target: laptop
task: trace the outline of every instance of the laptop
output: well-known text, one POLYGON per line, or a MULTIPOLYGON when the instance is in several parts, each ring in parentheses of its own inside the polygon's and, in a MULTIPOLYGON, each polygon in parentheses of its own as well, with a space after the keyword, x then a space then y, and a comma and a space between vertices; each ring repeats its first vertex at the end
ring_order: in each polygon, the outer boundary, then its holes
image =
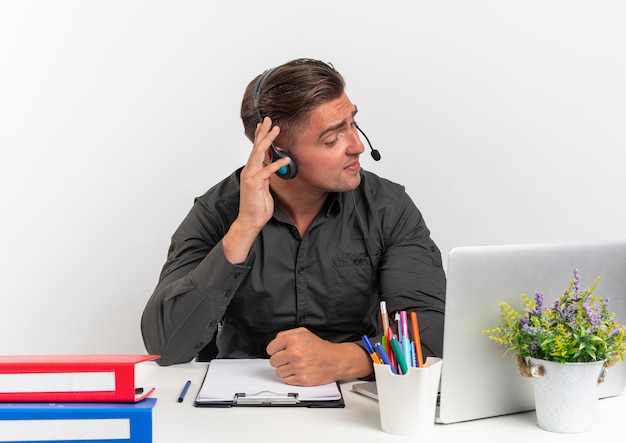
MULTIPOLYGON (((440 423, 453 423, 534 410, 532 380, 520 376, 512 351, 504 357, 505 347, 489 340, 482 330, 502 325, 500 306, 504 301, 520 312, 525 308, 520 294, 524 293, 533 298, 536 291, 542 291, 546 305, 553 302, 569 285, 574 270, 578 268, 581 290, 593 284, 598 276, 602 277, 595 294, 610 299, 609 308, 616 313, 616 320, 621 324, 626 324, 626 240, 604 242, 539 244, 459 247, 452 249, 448 257, 446 304, 444 335, 443 361, 436 421, 440 423)), ((599 385, 599 397, 603 398, 623 394, 626 380, 626 363, 619 362, 609 369, 604 383, 599 385)), ((376 399, 376 386, 373 382, 355 384, 352 389, 376 399)))

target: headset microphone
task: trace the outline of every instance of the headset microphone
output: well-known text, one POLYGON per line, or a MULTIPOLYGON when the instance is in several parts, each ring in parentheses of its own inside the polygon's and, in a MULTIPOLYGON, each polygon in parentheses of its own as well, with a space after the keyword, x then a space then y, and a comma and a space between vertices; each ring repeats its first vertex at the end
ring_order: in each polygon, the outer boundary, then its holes
POLYGON ((372 158, 376 161, 378 161, 382 158, 378 150, 374 149, 366 134, 363 132, 359 126, 355 124, 355 125, 357 129, 365 138, 371 150, 371 154, 372 158))

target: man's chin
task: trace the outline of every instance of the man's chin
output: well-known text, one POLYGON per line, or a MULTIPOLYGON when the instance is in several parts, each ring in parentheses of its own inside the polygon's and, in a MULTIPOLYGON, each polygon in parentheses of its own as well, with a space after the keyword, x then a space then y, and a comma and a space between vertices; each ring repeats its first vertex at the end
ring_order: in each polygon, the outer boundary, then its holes
POLYGON ((346 180, 346 181, 337 187, 340 189, 336 189, 335 192, 347 192, 351 191, 359 187, 361 181, 361 177, 359 173, 358 175, 349 180, 346 180))

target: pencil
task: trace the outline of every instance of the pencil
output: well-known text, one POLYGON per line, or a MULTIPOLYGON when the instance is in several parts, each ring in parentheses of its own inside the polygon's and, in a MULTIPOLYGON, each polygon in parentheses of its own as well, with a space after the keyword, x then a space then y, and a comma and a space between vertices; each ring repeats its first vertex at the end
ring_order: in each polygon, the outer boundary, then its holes
POLYGON ((382 322, 383 333, 384 335, 389 327, 389 322, 388 313, 386 307, 386 302, 381 300, 380 305, 380 310, 382 322))
POLYGON ((423 367, 423 360, 421 342, 420 338, 417 318, 417 314, 415 312, 411 312, 410 317, 412 325, 414 341, 415 348, 416 350, 418 367, 423 367))

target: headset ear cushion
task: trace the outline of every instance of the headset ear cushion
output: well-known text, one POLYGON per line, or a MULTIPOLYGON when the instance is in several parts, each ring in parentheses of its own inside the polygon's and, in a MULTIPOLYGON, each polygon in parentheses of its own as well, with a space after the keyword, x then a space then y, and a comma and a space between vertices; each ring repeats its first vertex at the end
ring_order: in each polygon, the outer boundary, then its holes
POLYGON ((282 158, 290 158, 290 163, 286 166, 281 167, 276 173, 280 178, 287 179, 291 179, 295 177, 297 173, 297 166, 294 158, 288 152, 277 149, 273 143, 270 148, 271 156, 271 162, 274 162, 282 158))

